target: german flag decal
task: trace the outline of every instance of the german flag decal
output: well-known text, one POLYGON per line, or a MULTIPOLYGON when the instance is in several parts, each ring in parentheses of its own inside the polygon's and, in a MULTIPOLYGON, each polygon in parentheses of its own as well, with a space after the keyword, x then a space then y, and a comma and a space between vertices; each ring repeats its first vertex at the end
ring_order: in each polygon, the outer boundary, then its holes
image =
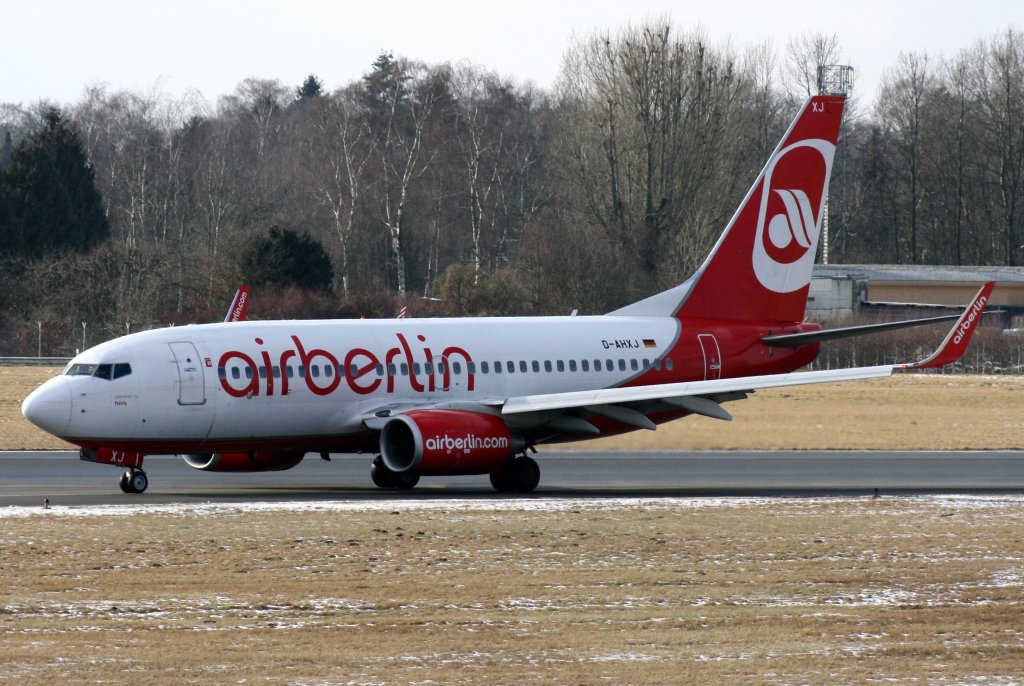
POLYGON ((643 344, 645 348, 655 348, 657 347, 656 343, 654 339, 643 339, 643 344))

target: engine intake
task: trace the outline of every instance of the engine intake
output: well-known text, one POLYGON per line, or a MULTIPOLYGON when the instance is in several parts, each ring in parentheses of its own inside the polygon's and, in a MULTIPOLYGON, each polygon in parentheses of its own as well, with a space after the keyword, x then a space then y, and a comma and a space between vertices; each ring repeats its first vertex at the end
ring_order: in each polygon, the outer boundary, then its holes
POLYGON ((293 468, 303 459, 305 452, 288 451, 286 452, 240 452, 205 454, 187 454, 181 456, 189 466, 199 470, 215 472, 258 472, 281 471, 293 468))
POLYGON ((386 467, 396 474, 441 475, 467 475, 491 473, 501 468, 524 444, 523 440, 512 435, 504 421, 495 415, 459 410, 417 410, 391 418, 383 427, 380 438, 381 455, 386 467))

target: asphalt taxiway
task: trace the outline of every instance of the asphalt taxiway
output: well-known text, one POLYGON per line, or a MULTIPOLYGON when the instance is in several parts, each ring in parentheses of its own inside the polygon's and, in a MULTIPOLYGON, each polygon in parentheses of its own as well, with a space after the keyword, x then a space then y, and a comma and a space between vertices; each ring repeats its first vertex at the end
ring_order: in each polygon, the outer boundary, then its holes
MULTIPOLYGON (((884 452, 880 451, 642 452, 546 451, 537 456, 543 475, 535 495, 546 497, 638 497, 758 495, 796 496, 885 493, 1024 493, 1024 451, 884 452)), ((151 485, 144 495, 126 495, 118 489, 119 469, 80 461, 76 452, 0 452, 0 507, 41 505, 46 498, 54 505, 219 502, 300 500, 342 500, 388 498, 494 498, 487 476, 423 478, 417 488, 408 492, 376 489, 369 478, 370 455, 337 455, 329 463, 312 454, 290 471, 249 474, 207 473, 192 469, 176 456, 149 456, 144 463, 151 485)))

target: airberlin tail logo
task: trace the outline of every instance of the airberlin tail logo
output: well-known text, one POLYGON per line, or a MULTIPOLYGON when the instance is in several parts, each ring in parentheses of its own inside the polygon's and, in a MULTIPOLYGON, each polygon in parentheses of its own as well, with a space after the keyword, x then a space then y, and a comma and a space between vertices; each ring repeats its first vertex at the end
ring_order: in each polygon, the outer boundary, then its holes
POLYGON ((765 288, 778 293, 789 293, 804 287, 809 282, 819 236, 825 198, 835 147, 832 143, 818 138, 799 141, 783 149, 766 168, 761 187, 761 197, 752 257, 754 271, 759 281, 765 288))

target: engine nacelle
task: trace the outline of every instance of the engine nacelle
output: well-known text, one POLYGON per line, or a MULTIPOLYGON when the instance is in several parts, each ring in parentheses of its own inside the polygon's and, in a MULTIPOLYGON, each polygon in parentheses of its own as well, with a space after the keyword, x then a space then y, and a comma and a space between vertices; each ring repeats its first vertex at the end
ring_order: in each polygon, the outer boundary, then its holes
POLYGON ((283 471, 294 467, 304 458, 305 452, 287 451, 289 452, 254 452, 250 453, 242 452, 206 454, 187 454, 181 456, 189 466, 199 470, 217 472, 254 472, 283 471))
POLYGON ((467 475, 491 473, 501 468, 524 444, 522 439, 513 436, 504 421, 498 416, 470 411, 440 410, 417 410, 394 417, 385 424, 380 435, 380 448, 383 461, 388 469, 398 474, 439 475, 467 475))

